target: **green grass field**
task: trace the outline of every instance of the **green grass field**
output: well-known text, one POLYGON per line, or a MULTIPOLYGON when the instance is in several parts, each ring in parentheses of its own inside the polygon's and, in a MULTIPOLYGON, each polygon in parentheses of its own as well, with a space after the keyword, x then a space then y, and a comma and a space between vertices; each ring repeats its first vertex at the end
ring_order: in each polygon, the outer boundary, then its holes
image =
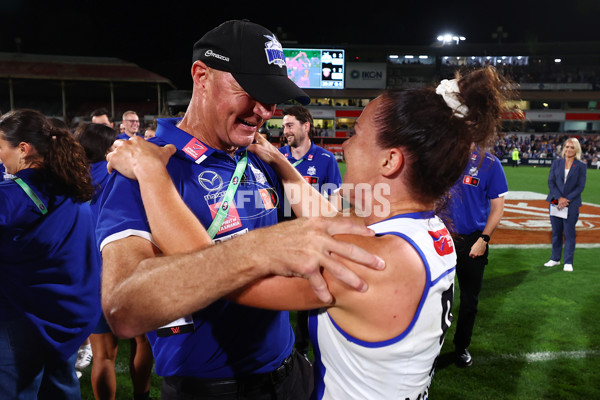
MULTIPOLYGON (((576 249, 574 273, 564 273, 560 267, 546 268, 542 265, 549 258, 549 249, 492 248, 481 294, 478 317, 470 349, 474 359, 473 367, 463 369, 457 368, 452 362, 454 325, 449 330, 430 391, 430 399, 494 399, 600 399, 600 385, 597 378, 600 369, 600 322, 596 317, 600 296, 597 283, 600 279, 600 248, 576 249)), ((531 191, 547 194, 548 167, 505 167, 510 191, 531 191)), ((118 386, 117 399, 131 399, 131 386, 128 371, 129 344, 121 340, 117 365, 118 386)), ((600 204, 600 170, 588 170, 586 189, 583 194, 583 202, 600 204)), ((81 379, 82 399, 93 399, 90 382, 90 366, 81 379)), ((160 377, 153 376, 151 394, 153 398, 160 398, 160 377)), ((457 310, 459 293, 457 288, 453 310, 457 310)), ((342 175, 345 171, 345 165, 340 163, 342 175)), ((291 319, 295 326, 293 313, 291 319)))

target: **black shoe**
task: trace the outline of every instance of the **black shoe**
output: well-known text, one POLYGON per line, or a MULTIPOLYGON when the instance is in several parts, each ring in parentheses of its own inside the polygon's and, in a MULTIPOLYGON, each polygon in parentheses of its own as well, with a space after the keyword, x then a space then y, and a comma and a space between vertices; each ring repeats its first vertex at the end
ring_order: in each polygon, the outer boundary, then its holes
POLYGON ((456 364, 457 366, 462 368, 467 367, 472 365, 472 357, 467 349, 457 349, 455 352, 456 360, 456 364))

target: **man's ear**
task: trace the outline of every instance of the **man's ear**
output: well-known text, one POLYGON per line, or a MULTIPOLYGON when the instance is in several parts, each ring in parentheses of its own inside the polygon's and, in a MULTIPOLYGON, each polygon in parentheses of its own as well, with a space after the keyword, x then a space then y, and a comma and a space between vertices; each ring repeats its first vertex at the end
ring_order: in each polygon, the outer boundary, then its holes
POLYGON ((405 160, 404 153, 398 148, 385 149, 382 157, 380 166, 381 174, 386 177, 390 177, 401 172, 405 164, 405 160))
POLYGON ((208 70, 208 66, 203 62, 199 60, 198 60, 193 63, 191 70, 191 73, 194 85, 202 85, 203 83, 206 79, 208 70))

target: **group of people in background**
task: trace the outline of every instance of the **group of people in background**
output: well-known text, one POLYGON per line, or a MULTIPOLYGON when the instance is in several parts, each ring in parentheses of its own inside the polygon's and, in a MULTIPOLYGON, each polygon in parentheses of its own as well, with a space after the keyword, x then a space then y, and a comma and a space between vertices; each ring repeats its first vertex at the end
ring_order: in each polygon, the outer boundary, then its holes
MULTIPOLYGON (((564 142, 573 135, 560 135, 532 134, 528 136, 521 136, 505 134, 500 134, 494 145, 493 151, 496 156, 502 159, 504 157, 512 158, 512 154, 515 148, 519 153, 519 159, 538 158, 556 159, 561 158, 564 142)), ((581 149, 580 159, 586 166, 593 165, 600 168, 598 161, 600 158, 600 135, 586 134, 588 135, 578 135, 578 139, 581 149)))
MULTIPOLYGON (((115 365, 119 336, 131 339, 131 372, 134 399, 148 399, 153 362, 162 380, 162 399, 427 399, 435 365, 452 319, 455 275, 461 291, 454 345, 456 363, 463 368, 472 365, 470 346, 491 238, 500 221, 508 187, 500 161, 491 151, 508 95, 506 80, 492 67, 481 68, 427 88, 385 91, 365 107, 351 136, 343 145, 347 168, 343 181, 334 155, 311 142, 314 131, 308 96, 287 77, 281 45, 271 31, 253 22, 233 20, 215 27, 194 44, 192 70, 193 89, 189 108, 181 118, 162 118, 141 132, 139 115, 131 110, 122 114, 123 129, 118 133, 107 109, 95 110, 73 133, 33 110, 14 110, 0 117, 0 162, 6 174, 0 185, 0 392, 9 398, 80 399, 76 368, 92 362, 91 384, 97 400, 116 397, 115 365), (301 103, 284 109, 283 131, 287 144, 278 149, 259 130, 274 115, 277 104, 291 100, 301 103), (287 310, 299 310, 296 339, 287 310), (314 360, 308 359, 308 337, 314 347, 314 360)), ((565 236, 565 270, 572 265, 577 217, 586 176, 578 141, 568 139, 550 172, 548 201, 570 215, 552 220, 553 248, 549 267, 559 262, 565 236)))

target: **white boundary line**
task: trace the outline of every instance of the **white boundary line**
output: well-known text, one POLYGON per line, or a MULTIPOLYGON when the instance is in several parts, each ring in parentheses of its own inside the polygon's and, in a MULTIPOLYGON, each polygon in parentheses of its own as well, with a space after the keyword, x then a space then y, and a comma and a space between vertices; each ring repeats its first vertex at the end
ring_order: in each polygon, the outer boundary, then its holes
MULTIPOLYGON (((503 354, 496 357, 482 357, 482 361, 487 362, 492 362, 497 359, 518 360, 529 362, 551 361, 561 359, 580 359, 600 356, 600 350, 584 350, 582 351, 567 351, 545 352, 541 352, 518 354, 503 354)), ((477 360, 479 360, 478 356, 477 360)))
MULTIPOLYGON (((549 249, 553 246, 550 244, 489 244, 490 248, 495 249, 549 249)), ((600 248, 600 243, 586 243, 580 244, 576 243, 576 249, 581 248, 589 249, 592 248, 600 248)))

